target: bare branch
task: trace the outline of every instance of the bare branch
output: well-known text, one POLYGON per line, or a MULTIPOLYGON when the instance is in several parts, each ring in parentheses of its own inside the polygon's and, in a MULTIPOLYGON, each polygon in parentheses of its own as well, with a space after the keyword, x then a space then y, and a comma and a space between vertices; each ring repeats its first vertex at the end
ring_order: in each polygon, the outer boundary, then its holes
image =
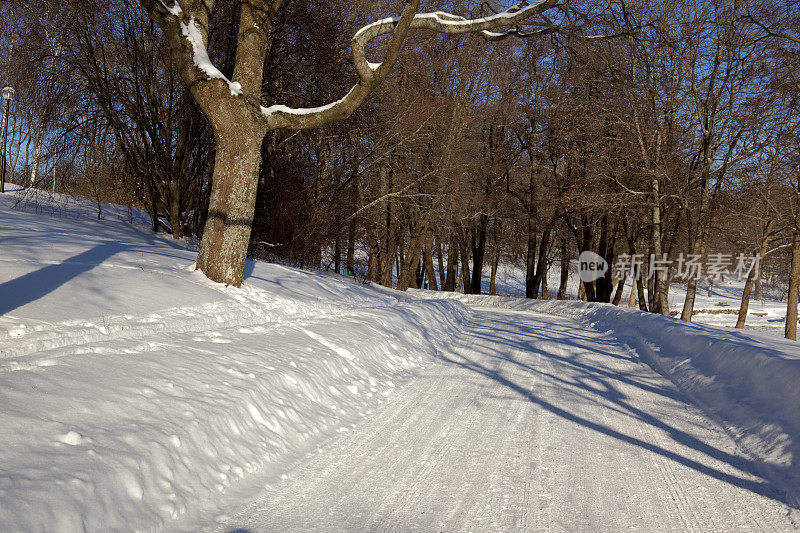
POLYGON ((324 106, 313 108, 292 109, 281 105, 261 108, 267 123, 267 129, 304 129, 317 127, 349 117, 363 102, 371 91, 383 80, 396 61, 403 40, 410 29, 423 29, 450 35, 467 34, 480 34, 490 40, 498 40, 521 32, 517 29, 511 30, 502 36, 491 31, 498 28, 517 26, 526 19, 539 14, 554 6, 557 0, 539 0, 530 4, 524 1, 502 12, 482 18, 470 19, 444 12, 416 13, 420 0, 408 0, 400 17, 382 19, 360 29, 351 40, 353 61, 360 80, 342 99, 324 106), (392 35, 382 62, 377 64, 369 63, 366 57, 366 47, 372 40, 383 35, 392 35))

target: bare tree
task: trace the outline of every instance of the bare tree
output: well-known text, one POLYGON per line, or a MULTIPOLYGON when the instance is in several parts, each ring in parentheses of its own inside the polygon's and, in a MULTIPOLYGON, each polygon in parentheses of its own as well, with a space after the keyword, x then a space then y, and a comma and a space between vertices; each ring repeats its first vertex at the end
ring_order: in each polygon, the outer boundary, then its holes
POLYGON ((213 0, 177 0, 170 6, 162 0, 140 0, 143 6, 167 36, 178 71, 213 128, 216 148, 215 164, 208 217, 196 266, 212 280, 238 286, 242 283, 243 268, 249 241, 256 195, 260 147, 266 132, 277 129, 297 130, 318 127, 347 118, 362 104, 370 92, 382 82, 397 59, 404 39, 411 29, 425 29, 447 34, 479 33, 486 39, 500 39, 517 31, 515 26, 553 6, 557 0, 540 0, 531 4, 524 2, 495 15, 472 20, 442 12, 418 13, 419 0, 406 0, 400 17, 383 19, 361 28, 352 39, 352 57, 360 81, 340 100, 315 108, 292 109, 282 105, 262 106, 260 95, 272 21, 281 5, 282 0, 251 0, 241 2, 233 75, 228 79, 210 60, 207 51, 209 28, 216 4, 213 0), (381 36, 389 36, 383 60, 376 64, 368 61, 366 49, 370 42, 381 36), (501 33, 492 32, 498 28, 513 28, 501 33))
MULTIPOLYGON (((758 152, 774 132, 770 128, 775 122, 769 119, 775 110, 770 93, 757 97, 759 87, 764 87, 768 71, 760 60, 758 54, 763 52, 760 41, 764 31, 741 21, 746 2, 729 4, 718 0, 707 0, 703 6, 704 10, 684 17, 683 30, 687 44, 688 89, 692 102, 694 127, 696 131, 696 146, 687 189, 697 189, 700 194, 696 225, 690 230, 691 252, 698 256, 706 256, 713 218, 715 201, 725 182, 728 172, 734 165, 758 152)), ((681 318, 690 322, 693 312, 697 281, 693 278, 688 281, 681 318)))

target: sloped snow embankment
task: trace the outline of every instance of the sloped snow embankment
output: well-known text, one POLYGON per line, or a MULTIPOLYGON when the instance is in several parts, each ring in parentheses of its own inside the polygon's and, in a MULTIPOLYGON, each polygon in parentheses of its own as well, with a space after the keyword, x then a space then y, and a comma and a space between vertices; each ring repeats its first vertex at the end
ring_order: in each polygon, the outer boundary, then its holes
POLYGON ((0 194, 0 227, 4 227, 0 272, 0 531, 137 531, 176 526, 176 519, 191 513, 250 482, 277 479, 296 461, 316 449, 323 439, 343 430, 377 407, 384 398, 435 359, 434 354, 458 336, 468 310, 457 302, 416 302, 366 286, 275 265, 248 263, 246 284, 240 290, 213 284, 193 269, 195 251, 117 220, 92 221, 46 210, 47 204, 12 209, 13 197, 0 194))
POLYGON ((278 475, 292 454, 300 453, 326 435, 341 429, 371 411, 382 398, 432 360, 431 355, 457 334, 464 319, 462 307, 445 302, 395 304, 344 308, 332 312, 323 306, 294 304, 297 316, 231 321, 223 314, 215 327, 188 331, 179 323, 158 322, 160 328, 145 335, 108 334, 104 339, 62 346, 2 360, 0 375, 0 425, 3 429, 0 447, 0 520, 4 530, 44 531, 119 530, 148 529, 166 523, 231 486, 237 480, 258 470, 269 469, 278 475))
POLYGON ((689 323, 677 319, 609 305, 564 301, 525 300, 521 298, 435 293, 415 290, 416 297, 458 300, 473 306, 497 307, 569 317, 600 331, 608 332, 637 351, 644 361, 669 378, 684 392, 717 418, 734 437, 744 452, 751 456, 764 475, 772 479, 787 492, 790 499, 800 505, 800 345, 790 341, 689 323))

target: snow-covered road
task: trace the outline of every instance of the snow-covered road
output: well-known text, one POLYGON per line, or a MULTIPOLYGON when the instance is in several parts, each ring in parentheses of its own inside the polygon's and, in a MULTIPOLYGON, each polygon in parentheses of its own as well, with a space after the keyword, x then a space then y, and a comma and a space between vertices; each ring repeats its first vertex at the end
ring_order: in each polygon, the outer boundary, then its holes
POLYGON ((311 459, 299 463, 284 480, 267 487, 243 506, 232 505, 228 512, 203 524, 204 529, 230 531, 466 531, 534 530, 539 531, 734 531, 785 531, 798 529, 798 511, 783 504, 784 495, 759 475, 763 467, 741 454, 725 431, 618 340, 567 319, 527 312, 477 308, 474 323, 459 350, 439 354, 445 364, 433 366, 346 434, 328 441, 311 459))

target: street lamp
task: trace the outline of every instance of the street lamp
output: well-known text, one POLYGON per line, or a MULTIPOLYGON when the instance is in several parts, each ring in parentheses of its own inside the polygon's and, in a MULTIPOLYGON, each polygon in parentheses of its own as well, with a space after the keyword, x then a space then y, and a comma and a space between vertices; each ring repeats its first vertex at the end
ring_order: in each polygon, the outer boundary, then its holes
POLYGON ((4 193, 4 186, 6 171, 6 143, 8 124, 8 116, 10 101, 14 98, 15 94, 13 87, 7 86, 2 89, 0 95, 4 101, 4 109, 0 126, 0 130, 2 130, 2 161, 0 164, 0 193, 4 193))

